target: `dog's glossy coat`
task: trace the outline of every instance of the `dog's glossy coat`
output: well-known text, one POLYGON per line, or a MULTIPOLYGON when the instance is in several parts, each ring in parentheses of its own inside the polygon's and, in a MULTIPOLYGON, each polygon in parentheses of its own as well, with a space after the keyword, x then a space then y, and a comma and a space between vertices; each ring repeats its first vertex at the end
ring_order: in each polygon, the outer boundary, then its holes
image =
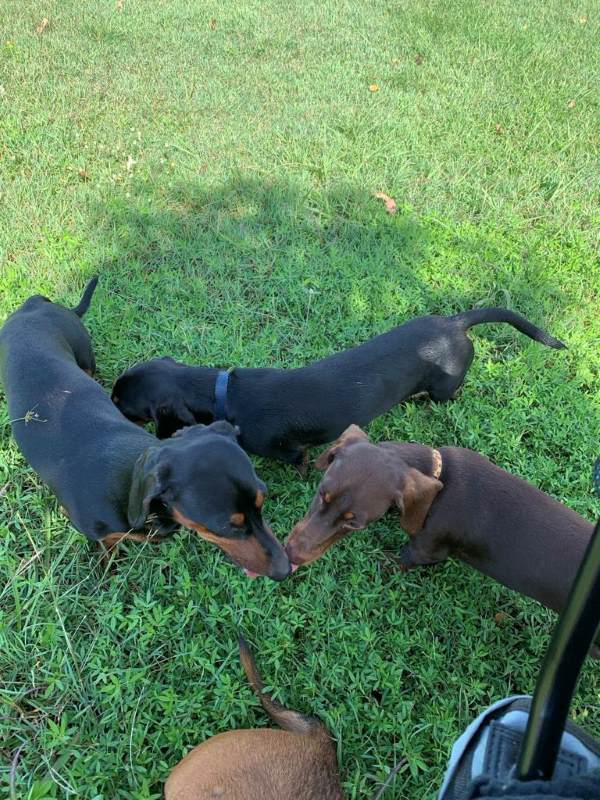
POLYGON ((263 729, 247 729, 225 732, 212 737, 189 752, 172 771, 165 785, 165 800, 297 800, 343 800, 336 758, 336 748, 324 724, 314 717, 308 717, 283 706, 262 690, 264 686, 246 642, 240 639, 240 656, 248 679, 266 712, 283 730, 263 729))
MULTIPOLYGON (((449 400, 461 385, 473 358, 473 344, 466 334, 469 328, 480 323, 505 322, 532 338, 554 348, 563 348, 563 344, 515 312, 500 308, 489 308, 469 311, 452 317, 428 316, 414 319, 361 345, 298 369, 258 369, 236 368, 229 377, 227 401, 229 420, 240 428, 240 443, 247 451, 299 465, 304 459, 306 446, 332 442, 351 422, 362 426, 412 395, 426 391, 435 402, 449 400)), ((155 421, 159 438, 165 438, 184 425, 212 421, 214 417, 217 369, 187 366, 167 357, 136 365, 120 376, 113 389, 113 400, 127 417, 137 422, 155 421)))
POLYGON ((315 560, 340 538, 367 526, 395 507, 400 513, 400 524, 412 539, 400 552, 399 561, 403 569, 442 562, 449 557, 455 557, 509 587, 533 598, 555 611, 562 610, 593 531, 593 525, 572 510, 522 479, 495 465, 482 455, 464 448, 442 447, 437 450, 415 443, 370 443, 366 434, 356 426, 351 426, 336 443, 321 454, 315 465, 326 471, 307 515, 293 529, 286 546, 292 565, 300 565, 315 560))
POLYGON ((29 299, 10 316, 0 332, 0 373, 6 394, 13 434, 24 457, 56 494, 72 524, 87 537, 111 545, 123 538, 141 539, 141 533, 159 538, 176 530, 182 522, 202 536, 218 544, 240 567, 281 580, 289 574, 289 563, 281 546, 262 522, 261 507, 266 487, 259 481, 248 458, 236 441, 236 430, 226 422, 186 429, 169 441, 160 442, 153 435, 126 419, 111 401, 107 393, 90 377, 95 365, 91 340, 79 317, 85 313, 96 284, 95 278, 88 286, 80 304, 73 311, 37 295, 29 299))

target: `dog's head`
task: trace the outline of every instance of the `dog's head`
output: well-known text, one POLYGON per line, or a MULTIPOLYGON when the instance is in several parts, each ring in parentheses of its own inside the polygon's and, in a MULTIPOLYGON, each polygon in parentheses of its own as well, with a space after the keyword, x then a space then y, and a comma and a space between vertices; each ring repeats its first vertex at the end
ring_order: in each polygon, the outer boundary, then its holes
POLYGON ((297 523, 287 541, 286 550, 293 567, 308 563, 318 558, 337 541, 353 531, 362 529, 384 515, 390 507, 395 506, 400 510, 402 527, 409 533, 417 533, 422 527, 432 502, 443 486, 441 482, 409 466, 396 451, 370 443, 366 433, 353 424, 344 432, 340 438, 317 459, 315 466, 326 471, 306 516, 297 523))
POLYGON ((125 371, 116 381, 113 387, 111 398, 120 411, 131 421, 141 425, 151 422, 155 423, 157 436, 161 439, 167 438, 183 427, 212 422, 212 413, 204 416, 193 413, 178 385, 178 378, 185 366, 170 357, 162 357, 138 364, 125 371))
POLYGON ((147 450, 138 460, 135 466, 128 511, 129 522, 133 529, 141 529, 151 515, 168 516, 219 547, 249 575, 265 575, 275 580, 283 580, 290 573, 290 564, 283 548, 267 527, 262 517, 262 507, 267 488, 258 478, 248 457, 236 442, 237 430, 227 422, 217 422, 208 426, 198 425, 181 430, 171 438, 147 450))

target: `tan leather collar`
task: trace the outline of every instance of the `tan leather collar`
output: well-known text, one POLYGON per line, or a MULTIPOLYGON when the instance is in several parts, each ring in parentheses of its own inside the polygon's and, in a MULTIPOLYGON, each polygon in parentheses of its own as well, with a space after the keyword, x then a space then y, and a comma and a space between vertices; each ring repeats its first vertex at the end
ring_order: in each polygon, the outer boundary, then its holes
POLYGON ((442 471, 443 466, 441 453, 436 449, 432 449, 433 470, 432 477, 439 480, 442 471))

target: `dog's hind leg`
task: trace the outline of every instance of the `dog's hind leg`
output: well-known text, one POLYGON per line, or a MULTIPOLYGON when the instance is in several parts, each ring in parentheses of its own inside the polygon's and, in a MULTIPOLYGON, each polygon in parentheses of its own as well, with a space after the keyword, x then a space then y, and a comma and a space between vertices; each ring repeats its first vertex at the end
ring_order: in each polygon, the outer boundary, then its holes
POLYGON ((431 399, 435 402, 444 402, 453 399, 463 382, 473 360, 474 350, 472 343, 465 337, 466 346, 461 348, 462 352, 454 354, 446 363, 434 370, 429 380, 427 390, 431 399))
POLYGON ((463 383, 467 370, 463 370, 465 371, 458 375, 448 375, 450 374, 441 375, 432 380, 428 393, 432 401, 437 402, 445 402, 453 399, 463 383))

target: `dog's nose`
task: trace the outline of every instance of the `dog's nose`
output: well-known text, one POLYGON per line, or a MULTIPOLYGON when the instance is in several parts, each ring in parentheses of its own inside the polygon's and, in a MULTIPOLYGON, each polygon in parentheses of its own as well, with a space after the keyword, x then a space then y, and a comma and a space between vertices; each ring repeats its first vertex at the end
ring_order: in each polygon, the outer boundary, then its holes
POLYGON ((268 573, 268 577, 276 581, 282 581, 290 575, 292 570, 289 559, 284 550, 282 553, 275 556, 272 560, 271 568, 268 573))

